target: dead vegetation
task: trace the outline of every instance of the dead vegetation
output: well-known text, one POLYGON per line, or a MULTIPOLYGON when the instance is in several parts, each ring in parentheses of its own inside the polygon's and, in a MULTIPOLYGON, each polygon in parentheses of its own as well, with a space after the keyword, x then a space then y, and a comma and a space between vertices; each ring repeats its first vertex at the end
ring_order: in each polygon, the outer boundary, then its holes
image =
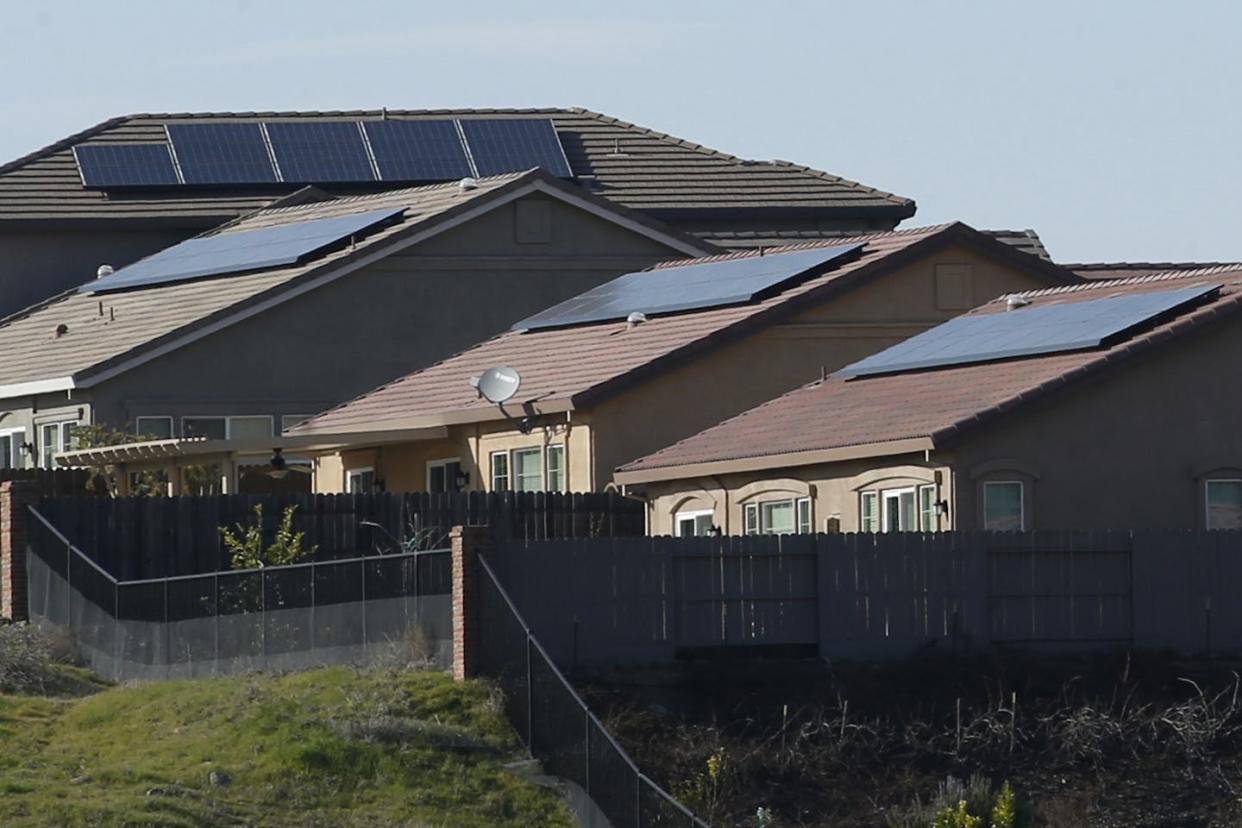
POLYGON ((1181 663, 1159 658, 1132 660, 1129 656, 1086 660, 1035 660, 1019 657, 988 661, 920 661, 898 666, 839 665, 833 670, 771 665, 725 670, 702 666, 679 675, 672 688, 614 680, 590 685, 591 700, 643 768, 722 824, 755 825, 757 808, 764 808, 770 825, 843 826, 915 826, 930 812, 926 804, 943 800, 949 776, 995 794, 1005 781, 1012 783, 1020 808, 1016 824, 1038 826, 1238 826, 1242 781, 1242 681, 1232 667, 1218 663, 1181 663))

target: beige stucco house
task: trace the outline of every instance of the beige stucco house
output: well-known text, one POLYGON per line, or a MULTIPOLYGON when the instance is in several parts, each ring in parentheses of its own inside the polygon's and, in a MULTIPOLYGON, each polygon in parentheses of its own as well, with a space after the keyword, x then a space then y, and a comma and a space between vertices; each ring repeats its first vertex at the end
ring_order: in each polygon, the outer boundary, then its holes
POLYGON ((620 466, 617 483, 646 491, 654 534, 845 532, 1126 528, 1242 528, 1242 313, 1242 267, 1229 266, 1023 293, 992 302, 939 328, 736 416, 682 441, 620 466))
MULTIPOLYGON (((609 317, 540 326, 529 322, 315 417, 287 432, 290 437, 336 441, 347 448, 322 454, 317 461, 316 486, 319 492, 385 490, 600 490, 612 484, 614 468, 935 325, 995 295, 1079 282, 1073 274, 961 223, 838 239, 833 242, 704 258, 687 267, 682 261, 618 279, 639 290, 637 303, 617 305, 609 317), (847 251, 820 264, 793 270, 788 279, 754 297, 658 313, 653 296, 677 266, 677 280, 715 286, 737 265, 790 269, 787 262, 830 248, 847 251), (481 398, 470 382, 488 369, 503 366, 520 374, 520 389, 503 410, 481 398), (436 428, 423 439, 379 441, 381 434, 436 428)), ((545 320, 583 303, 580 297, 539 316, 545 320)))

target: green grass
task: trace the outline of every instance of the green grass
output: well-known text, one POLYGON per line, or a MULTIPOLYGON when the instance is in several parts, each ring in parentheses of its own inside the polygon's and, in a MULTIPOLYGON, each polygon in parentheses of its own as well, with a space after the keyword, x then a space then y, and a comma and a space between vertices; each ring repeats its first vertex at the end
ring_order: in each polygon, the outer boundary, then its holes
POLYGON ((0 825, 10 828, 42 826, 569 826, 573 821, 556 794, 507 772, 502 765, 515 757, 517 744, 489 687, 478 683, 455 683, 444 674, 330 669, 283 676, 250 676, 112 687, 78 699, 0 695, 0 825), (232 780, 224 786, 210 784, 213 770, 232 780))

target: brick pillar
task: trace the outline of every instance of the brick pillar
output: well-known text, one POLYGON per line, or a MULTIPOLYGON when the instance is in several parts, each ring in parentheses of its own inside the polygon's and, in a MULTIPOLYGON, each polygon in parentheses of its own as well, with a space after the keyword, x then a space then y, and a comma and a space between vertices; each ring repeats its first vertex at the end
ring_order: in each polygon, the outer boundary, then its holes
POLYGON ((476 677, 478 670, 480 633, 478 579, 484 575, 478 563, 478 554, 491 549, 491 532, 487 527, 469 526, 455 526, 450 533, 452 568, 453 674, 458 681, 476 677))
POLYGON ((16 621, 28 620, 27 579, 26 557, 27 553, 27 528, 30 518, 28 507, 37 503, 39 489, 33 480, 0 481, 0 616, 16 621))

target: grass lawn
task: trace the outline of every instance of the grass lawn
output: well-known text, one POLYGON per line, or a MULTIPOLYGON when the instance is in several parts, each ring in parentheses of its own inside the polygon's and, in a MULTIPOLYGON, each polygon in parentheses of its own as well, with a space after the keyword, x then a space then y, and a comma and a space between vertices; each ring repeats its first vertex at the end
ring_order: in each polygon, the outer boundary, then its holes
POLYGON ((338 668, 281 676, 247 676, 102 688, 81 697, 0 696, 0 825, 10 828, 37 826, 572 826, 568 810, 554 793, 508 773, 502 766, 516 757, 517 743, 489 687, 479 683, 455 683, 446 675, 428 672, 359 672, 338 668))

